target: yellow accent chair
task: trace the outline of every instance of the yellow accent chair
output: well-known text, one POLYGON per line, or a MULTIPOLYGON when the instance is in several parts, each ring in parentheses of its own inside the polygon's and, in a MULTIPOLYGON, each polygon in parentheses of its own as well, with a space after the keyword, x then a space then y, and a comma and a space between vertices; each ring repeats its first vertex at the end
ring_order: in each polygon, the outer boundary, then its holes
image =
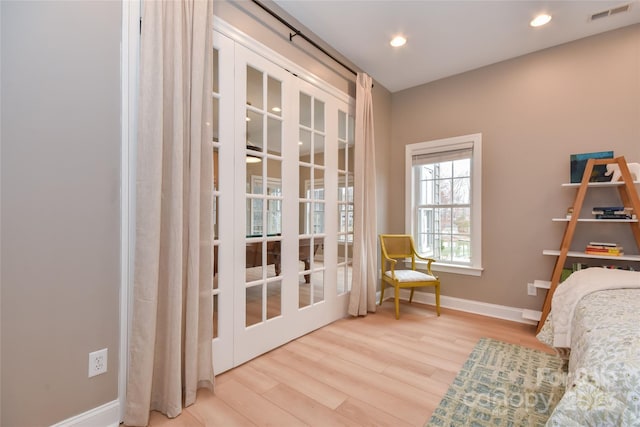
POLYGON ((440 280, 431 272, 431 265, 434 259, 422 257, 416 251, 414 242, 411 235, 398 234, 380 234, 381 258, 381 271, 382 275, 380 304, 381 306, 384 296, 385 286, 393 286, 395 293, 395 311, 396 319, 399 319, 399 296, 401 288, 410 288, 411 290, 409 301, 411 303, 414 293, 415 288, 419 287, 434 286, 435 290, 436 311, 438 316, 440 316, 440 280), (411 269, 395 269, 399 260, 403 261, 411 257, 411 269), (422 260, 427 261, 426 272, 416 271, 416 258, 422 260))

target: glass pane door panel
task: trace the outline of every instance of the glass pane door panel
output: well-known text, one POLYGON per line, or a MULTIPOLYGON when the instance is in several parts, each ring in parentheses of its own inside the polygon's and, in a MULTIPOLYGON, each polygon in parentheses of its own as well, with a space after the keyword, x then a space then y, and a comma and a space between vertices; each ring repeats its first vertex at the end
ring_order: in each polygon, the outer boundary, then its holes
POLYGON ((246 192, 249 194, 258 195, 262 195, 264 191, 262 181, 263 171, 263 164, 265 164, 261 161, 257 163, 246 163, 246 192))
POLYGON ((218 285, 219 261, 219 246, 220 245, 216 244, 213 249, 214 249, 214 258, 213 256, 214 271, 213 288, 214 290, 218 289, 219 283, 218 285))
POLYGON ((299 307, 301 308, 320 302, 324 300, 324 271, 313 271, 315 272, 303 273, 299 275, 298 291, 299 289, 299 307))
POLYGON ((213 152, 213 190, 215 191, 219 190, 219 160, 220 156, 219 149, 218 147, 214 147, 213 152))
POLYGON ((211 118, 212 138, 213 142, 219 142, 219 134, 220 130, 219 121, 219 104, 220 102, 218 98, 214 96, 212 100, 212 114, 211 118))
POLYGON ((219 197, 214 195, 213 200, 213 236, 214 240, 220 239, 219 238, 219 197))
POLYGON ((267 320, 281 315, 282 297, 282 282, 279 280, 272 282, 267 283, 267 320))
POLYGON ((343 264, 346 260, 347 252, 347 248, 343 236, 340 236, 339 240, 337 244, 337 260, 338 264, 343 264))
POLYGON ((345 265, 339 265, 337 268, 337 293, 339 294, 343 293, 347 291, 347 285, 348 281, 347 274, 347 269, 345 265))
POLYGON ((310 274, 305 275, 301 274, 298 281, 299 282, 298 287, 298 300, 299 308, 308 307, 311 303, 311 293, 310 278, 310 274), (309 277, 309 280, 307 281, 306 277, 309 277))
POLYGON ((282 200, 268 200, 267 203, 268 208, 267 213, 267 233, 269 236, 280 235, 282 232, 282 200))
POLYGON ((314 134, 314 150, 313 163, 316 165, 324 165, 325 163, 324 157, 325 145, 325 140, 324 136, 319 134, 314 134))
POLYGON ((325 110, 323 102, 317 99, 314 99, 314 124, 313 128, 317 131, 324 132, 325 128, 324 112, 325 110))
POLYGON ((351 263, 346 263, 348 264, 343 264, 338 266, 337 271, 337 291, 339 294, 347 292, 350 290, 351 278, 352 272, 351 263))
POLYGON ((299 198, 310 198, 311 184, 311 168, 307 166, 301 165, 299 168, 299 198))
POLYGON ((263 319, 262 314, 263 303, 262 305, 263 297, 263 285, 257 285, 246 288, 246 320, 245 325, 246 327, 260 323, 263 319))
POLYGON ((337 196, 338 202, 345 202, 347 197, 347 187, 346 185, 347 181, 346 177, 346 173, 340 172, 338 174, 338 194, 337 196))
MULTIPOLYGON (((338 158, 338 170, 341 171, 345 171, 346 167, 347 152, 346 151, 346 143, 342 142, 339 142, 338 147, 339 145, 338 158)), ((342 173, 344 172, 340 172, 338 173, 342 173)))
POLYGON ((248 199, 249 205, 250 206, 247 217, 247 237, 260 237, 264 235, 263 231, 264 227, 263 220, 263 212, 264 200, 260 198, 253 199, 248 199))
POLYGON ((304 129, 300 129, 299 136, 299 160, 302 162, 311 163, 311 154, 312 148, 311 144, 312 138, 312 133, 309 131, 304 129))
POLYGON ((314 201, 313 204, 313 210, 314 208, 312 219, 312 230, 313 234, 320 234, 325 232, 325 203, 320 201, 314 201))
POLYGON ((300 238, 299 241, 299 256, 298 258, 300 262, 300 267, 302 267, 303 271, 310 271, 312 266, 313 253, 312 252, 313 239, 309 238, 300 238))
POLYGON ((300 220, 299 229, 299 234, 311 234, 312 202, 300 202, 299 216, 300 220))
POLYGON ((264 277, 264 271, 262 260, 263 242, 246 242, 246 282, 251 282, 263 279, 264 277))
POLYGON ((348 126, 348 130, 347 135, 348 135, 347 139, 350 145, 354 145, 353 144, 355 140, 355 118, 353 115, 349 115, 347 120, 348 126))
POLYGON ((250 66, 247 66, 247 104, 259 109, 263 109, 263 74, 261 71, 257 70, 250 66))
POLYGON ((218 301, 218 295, 213 295, 213 337, 214 339, 218 337, 219 314, 218 301))
POLYGON ((325 200, 324 181, 324 169, 314 168, 314 172, 313 189, 312 198, 318 200, 325 200))
POLYGON ((355 156, 354 152, 354 148, 353 144, 348 145, 347 154, 347 161, 348 169, 352 174, 354 171, 354 156, 355 156))
POLYGON ((299 123, 300 125, 308 128, 312 128, 312 98, 308 95, 300 92, 299 103, 299 123))
MULTIPOLYGON (((248 110, 246 118, 247 142, 247 149, 257 152, 262 152, 263 142, 264 138, 263 129, 263 114, 258 113, 254 111, 248 110)), ((254 153, 247 153, 250 154, 256 154, 254 153)))
POLYGON ((266 195, 275 196, 282 196, 282 162, 278 159, 268 159, 267 163, 267 174, 268 184, 266 190, 266 195))
POLYGON ((212 86, 212 90, 215 94, 220 92, 219 85, 219 53, 218 49, 214 48, 213 51, 213 64, 212 69, 213 73, 212 86))
POLYGON ((280 155, 282 154, 282 121, 275 118, 269 117, 267 121, 267 151, 269 154, 280 155))
POLYGON ((344 241, 345 238, 344 235, 347 231, 347 227, 346 220, 347 215, 346 205, 344 204, 339 204, 338 217, 338 228, 339 238, 338 236, 339 241, 344 241))
POLYGON ((282 251, 281 253, 282 244, 281 240, 276 240, 274 241, 270 241, 266 243, 267 252, 266 257, 267 266, 266 271, 266 277, 273 277, 281 275, 281 267, 282 251))
POLYGON ((282 116, 282 83, 278 80, 268 75, 267 84, 267 108, 268 112, 274 114, 278 116, 282 116))
POLYGON ((320 237, 314 237, 313 242, 313 246, 312 248, 313 252, 312 256, 313 262, 312 267, 315 269, 324 269, 325 265, 324 264, 324 238, 320 237))
POLYGON ((342 141, 346 141, 347 139, 347 116, 345 112, 340 110, 338 112, 338 139, 342 141))

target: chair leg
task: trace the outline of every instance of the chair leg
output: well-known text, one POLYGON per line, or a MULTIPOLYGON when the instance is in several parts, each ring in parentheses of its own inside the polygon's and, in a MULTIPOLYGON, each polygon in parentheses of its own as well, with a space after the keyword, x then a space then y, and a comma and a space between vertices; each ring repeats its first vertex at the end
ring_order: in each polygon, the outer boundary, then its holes
POLYGON ((398 286, 396 286, 395 289, 395 311, 396 319, 399 319, 399 296, 400 290, 398 286))
POLYGON ((381 293, 379 306, 380 305, 381 307, 383 300, 385 288, 385 282, 383 281, 381 281, 381 293))
POLYGON ((438 283, 435 288, 435 292, 436 308, 437 316, 440 316, 440 286, 438 283))
POLYGON ((413 295, 414 297, 414 292, 415 288, 411 288, 410 296, 409 301, 410 304, 412 301, 413 295))

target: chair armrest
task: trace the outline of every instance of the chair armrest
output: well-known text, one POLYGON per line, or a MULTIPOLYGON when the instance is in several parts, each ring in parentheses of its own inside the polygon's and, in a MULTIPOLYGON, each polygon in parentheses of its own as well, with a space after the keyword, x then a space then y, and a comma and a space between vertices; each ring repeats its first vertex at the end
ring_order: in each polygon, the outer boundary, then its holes
POLYGON ((420 259, 426 261, 427 261, 427 273, 435 277, 431 270, 431 266, 432 262, 435 262, 436 260, 432 258, 429 258, 418 255, 420 254, 415 253, 415 256, 420 259))
POLYGON ((384 257, 383 261, 382 259, 383 267, 387 261, 391 263, 390 268, 391 274, 393 279, 394 278, 395 280, 395 267, 397 263, 397 261, 396 259, 384 257))

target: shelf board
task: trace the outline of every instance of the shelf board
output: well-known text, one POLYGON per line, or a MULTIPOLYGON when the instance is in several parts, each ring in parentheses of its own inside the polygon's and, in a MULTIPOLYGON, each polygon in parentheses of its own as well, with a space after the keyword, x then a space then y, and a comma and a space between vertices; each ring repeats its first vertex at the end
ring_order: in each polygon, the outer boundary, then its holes
MULTIPOLYGON (((578 218, 578 222, 590 222, 613 223, 637 223, 639 219, 606 219, 584 218, 578 218)), ((552 218, 552 221, 557 222, 568 222, 571 220, 568 218, 552 218)))
MULTIPOLYGON (((625 183, 622 181, 618 181, 614 182, 592 182, 588 183, 589 188, 590 187, 614 187, 623 185, 625 183)), ((563 187, 572 187, 576 188, 580 186, 582 184, 580 183, 564 183, 560 185, 563 187)), ((634 181, 633 183, 636 185, 640 185, 640 181, 634 181)))
MULTIPOLYGON (((605 259, 610 260, 619 260, 640 262, 640 255, 629 255, 611 256, 599 255, 587 254, 583 252, 575 251, 569 251, 567 254, 568 257, 579 258, 605 259)), ((543 255, 558 256, 560 255, 560 250, 553 250, 545 249, 543 251, 543 255)))

